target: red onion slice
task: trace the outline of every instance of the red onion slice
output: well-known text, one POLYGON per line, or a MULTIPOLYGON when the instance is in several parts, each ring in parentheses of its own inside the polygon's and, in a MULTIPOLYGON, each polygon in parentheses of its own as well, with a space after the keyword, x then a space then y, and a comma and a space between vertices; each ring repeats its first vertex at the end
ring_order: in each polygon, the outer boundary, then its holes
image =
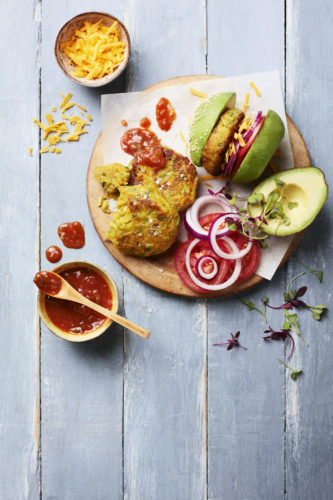
MULTIPOLYGON (((221 213, 224 213, 225 211, 230 212, 231 208, 227 201, 210 195, 206 195, 198 198, 190 208, 186 211, 185 218, 185 225, 188 230, 195 236, 202 239, 209 239, 209 232, 202 227, 199 222, 199 212, 202 207, 206 205, 212 205, 219 206, 221 213)), ((228 227, 222 229, 217 232, 217 238, 225 234, 229 231, 228 227)))
MULTIPOLYGON (((192 250, 201 239, 194 239, 190 244, 187 249, 185 256, 185 262, 187 271, 190 277, 195 284, 200 287, 208 291, 216 291, 224 289, 230 286, 236 282, 240 274, 241 268, 242 267, 240 259, 236 259, 234 269, 232 274, 228 280, 223 283, 219 284, 208 284, 203 282, 196 277, 191 268, 190 261, 190 255, 192 250)), ((223 241, 231 248, 231 250, 234 254, 238 252, 238 248, 235 242, 230 238, 226 236, 223 241)))
POLYGON ((245 142, 247 142, 251 136, 259 122, 262 116, 262 111, 258 111, 257 115, 249 130, 244 134, 243 138, 245 142))
POLYGON ((241 250, 238 249, 236 244, 236 251, 232 253, 227 253, 222 250, 219 246, 217 242, 217 238, 218 228, 220 224, 224 221, 227 215, 222 215, 221 217, 217 217, 213 222, 210 227, 209 234, 209 238, 211 247, 216 254, 220 257, 230 260, 239 259, 246 255, 250 250, 253 244, 253 242, 249 240, 245 249, 241 250))
POLYGON ((213 279, 216 275, 218 271, 218 266, 216 260, 211 256, 207 255, 203 255, 197 260, 196 265, 196 270, 199 276, 204 279, 208 280, 213 279), (211 272, 207 273, 203 268, 203 265, 208 262, 207 261, 213 264, 213 268, 211 272))

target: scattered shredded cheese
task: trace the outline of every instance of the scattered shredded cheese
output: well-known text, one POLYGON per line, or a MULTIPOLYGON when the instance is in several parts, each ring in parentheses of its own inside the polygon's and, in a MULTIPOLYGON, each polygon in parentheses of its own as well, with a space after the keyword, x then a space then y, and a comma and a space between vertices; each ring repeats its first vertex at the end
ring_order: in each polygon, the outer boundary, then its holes
POLYGON ((207 98, 208 96, 207 94, 203 93, 192 88, 189 89, 189 90, 192 95, 203 98, 207 98))
POLYGON ((92 121, 93 121, 93 119, 90 114, 86 114, 86 116, 87 120, 92 121))
POLYGON ((222 174, 218 176, 206 175, 204 175, 199 178, 199 182, 205 181, 208 180, 212 180, 221 179, 223 178, 222 174))
MULTIPOLYGON (((62 97, 62 101, 59 107, 61 112, 61 121, 55 121, 51 113, 46 113, 45 117, 47 124, 40 122, 37 118, 33 118, 33 121, 43 132, 42 138, 45 142, 47 139, 48 146, 43 147, 40 151, 42 153, 48 152, 60 154, 63 150, 53 147, 60 142, 67 142, 78 141, 81 135, 88 132, 84 127, 91 124, 89 122, 93 120, 91 116, 87 113, 87 121, 83 118, 81 116, 75 115, 70 116, 65 113, 66 110, 71 108, 75 105, 80 109, 86 113, 87 109, 72 101, 71 102, 72 94, 71 92, 66 95, 59 93, 62 97), (74 127, 71 131, 65 122, 70 122, 68 123, 74 127), (64 138, 60 137, 64 134, 64 138)), ((54 112, 58 109, 54 105, 51 110, 54 112)), ((28 152, 32 155, 32 147, 30 152, 30 147, 28 152)))
POLYGON ((28 153, 31 157, 32 155, 33 149, 34 148, 30 147, 28 149, 28 153))
POLYGON ((101 78, 109 74, 113 73, 125 58, 125 43, 121 40, 117 20, 110 26, 103 25, 101 20, 94 24, 90 22, 85 22, 81 28, 76 30, 71 39, 62 43, 61 48, 68 57, 70 62, 75 67, 71 75, 89 80, 101 78))
POLYGON ((57 107, 55 106, 54 105, 51 109, 52 112, 56 112, 57 111, 57 107))
POLYGON ((185 138, 182 132, 179 130, 179 134, 181 139, 184 143, 186 142, 185 138))
POLYGON ((249 106, 248 101, 249 103, 249 98, 250 94, 248 93, 246 93, 243 106, 243 110, 244 114, 246 113, 247 109, 249 106))
POLYGON ((254 83, 255 82, 249 82, 250 86, 251 86, 258 97, 262 96, 261 95, 261 93, 254 83))

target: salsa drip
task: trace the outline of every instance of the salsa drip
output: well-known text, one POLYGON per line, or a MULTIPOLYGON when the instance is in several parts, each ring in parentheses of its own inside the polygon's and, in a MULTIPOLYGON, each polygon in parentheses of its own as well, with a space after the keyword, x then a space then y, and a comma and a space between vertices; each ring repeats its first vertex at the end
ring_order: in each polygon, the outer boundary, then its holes
POLYGON ((68 248, 78 249, 83 247, 85 243, 85 232, 83 227, 81 223, 77 221, 73 221, 75 222, 70 222, 59 225, 58 230, 58 235, 62 241, 64 245, 68 248))
MULTIPOLYGON (((104 322, 106 318, 88 307, 71 301, 58 299, 53 297, 47 296, 45 299, 45 305, 47 313, 50 319, 57 327, 66 332, 74 334, 81 334, 90 332, 96 329, 104 322)), ((105 279, 98 273, 92 269, 87 267, 74 267, 59 273, 70 285, 87 298, 104 307, 110 309, 112 308, 112 293, 109 285, 105 279)))
POLYGON ((140 127, 145 128, 143 129, 147 129, 150 128, 151 124, 151 120, 147 117, 143 117, 140 121, 140 127))
POLYGON ((60 291, 62 284, 61 279, 55 274, 51 272, 45 271, 41 271, 36 273, 33 281, 40 290, 46 294, 55 295, 60 291))
POLYGON ((46 257, 49 262, 54 263, 58 262, 62 257, 62 250, 57 246, 53 245, 49 247, 48 247, 46 251, 45 252, 46 257))
POLYGON ((172 124, 176 117, 176 113, 170 102, 167 98, 161 97, 156 106, 156 118, 159 128, 164 131, 169 131, 172 125, 172 124))
POLYGON ((126 131, 121 138, 120 143, 123 151, 134 157, 139 164, 150 166, 157 170, 165 167, 166 161, 160 141, 154 132, 150 130, 137 127, 139 128, 133 128, 126 131))

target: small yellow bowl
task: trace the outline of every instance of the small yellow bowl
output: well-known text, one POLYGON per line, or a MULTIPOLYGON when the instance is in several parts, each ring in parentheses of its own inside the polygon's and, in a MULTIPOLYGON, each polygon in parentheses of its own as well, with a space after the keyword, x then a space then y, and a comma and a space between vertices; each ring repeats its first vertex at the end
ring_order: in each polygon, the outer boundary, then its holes
POLYGON ((89 87, 99 87, 107 84, 116 79, 124 70, 129 60, 131 47, 129 34, 126 28, 120 20, 110 14, 102 12, 86 12, 78 15, 68 21, 60 30, 56 39, 55 46, 55 57, 60 67, 69 78, 79 84, 89 87), (70 62, 68 57, 61 48, 61 44, 66 41, 69 41, 77 29, 81 28, 85 21, 95 23, 101 20, 105 26, 111 26, 116 21, 117 21, 120 34, 120 39, 125 45, 125 57, 122 63, 118 66, 116 70, 102 78, 89 80, 85 78, 74 77, 72 74, 74 67, 70 62))
MULTIPOLYGON (((45 304, 45 298, 46 296, 43 292, 39 291, 38 296, 38 305, 40 317, 49 330, 59 337, 72 342, 84 342, 96 338, 105 332, 110 326, 112 324, 112 320, 108 318, 97 328, 91 332, 80 334, 74 334, 64 331, 54 324, 48 315, 45 304)), ((73 261, 71 262, 65 263, 55 267, 52 271, 58 273, 60 273, 69 269, 77 267, 88 267, 103 277, 107 282, 110 288, 112 295, 112 306, 111 310, 117 314, 119 304, 119 300, 117 286, 109 275, 101 268, 93 264, 83 261, 73 261)))

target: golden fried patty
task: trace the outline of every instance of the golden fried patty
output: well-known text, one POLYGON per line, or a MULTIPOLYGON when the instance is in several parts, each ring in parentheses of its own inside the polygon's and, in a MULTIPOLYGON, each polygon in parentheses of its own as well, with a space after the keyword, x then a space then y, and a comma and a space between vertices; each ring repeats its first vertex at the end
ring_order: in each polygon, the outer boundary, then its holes
POLYGON ((130 177, 130 168, 123 165, 119 163, 114 163, 101 166, 97 166, 94 170, 94 175, 96 179, 102 186, 105 191, 109 194, 112 194, 120 187, 118 186, 127 185, 130 177))
POLYGON ((107 236, 116 248, 127 254, 145 257, 159 254, 167 250, 176 239, 180 220, 179 215, 175 207, 170 204, 155 186, 137 185, 120 187, 119 188, 120 195, 117 202, 117 209, 112 218, 107 236))
POLYGON ((226 111, 222 114, 217 124, 213 130, 204 148, 202 156, 202 163, 206 170, 212 175, 218 175, 221 170, 221 166, 224 160, 224 155, 235 133, 238 129, 240 124, 244 117, 244 113, 240 110, 235 108, 226 111))
POLYGON ((168 202, 181 212, 186 210, 195 200, 198 183, 198 177, 196 169, 189 159, 170 149, 163 148, 163 152, 166 159, 166 166, 162 169, 153 169, 152 167, 138 164, 134 161, 133 164, 130 183, 134 185, 138 184, 155 185, 168 202))

